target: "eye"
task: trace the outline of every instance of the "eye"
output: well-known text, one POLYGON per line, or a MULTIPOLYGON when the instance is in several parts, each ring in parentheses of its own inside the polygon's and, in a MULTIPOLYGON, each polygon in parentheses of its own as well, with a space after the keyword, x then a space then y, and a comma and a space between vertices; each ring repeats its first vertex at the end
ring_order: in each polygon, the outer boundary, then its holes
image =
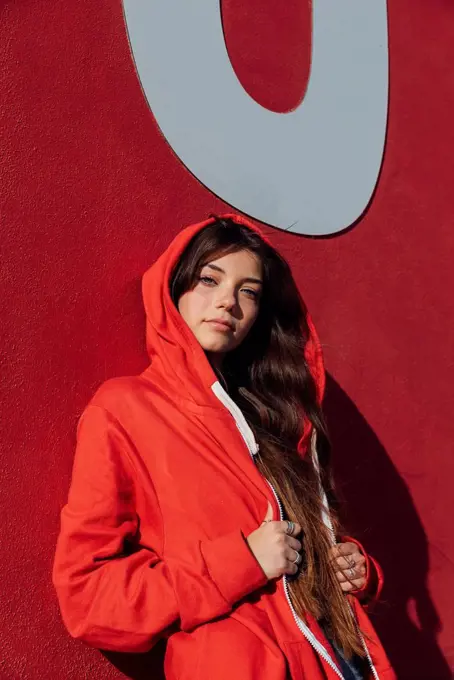
POLYGON ((242 291, 255 300, 257 300, 259 297, 259 292, 253 289, 245 288, 243 288, 242 291))
POLYGON ((199 281, 205 285, 216 285, 217 282, 216 281, 213 277, 206 275, 204 275, 199 277, 199 281))

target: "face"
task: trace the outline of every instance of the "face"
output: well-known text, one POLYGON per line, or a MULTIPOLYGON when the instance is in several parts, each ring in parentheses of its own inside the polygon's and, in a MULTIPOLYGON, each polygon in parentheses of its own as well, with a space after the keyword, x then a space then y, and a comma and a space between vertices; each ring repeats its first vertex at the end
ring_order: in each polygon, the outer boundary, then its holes
POLYGON ((203 267, 194 288, 184 293, 178 303, 179 311, 212 362, 219 367, 225 354, 239 346, 246 337, 258 315, 262 284, 262 266, 260 261, 251 251, 243 250, 228 254, 208 262, 203 267))

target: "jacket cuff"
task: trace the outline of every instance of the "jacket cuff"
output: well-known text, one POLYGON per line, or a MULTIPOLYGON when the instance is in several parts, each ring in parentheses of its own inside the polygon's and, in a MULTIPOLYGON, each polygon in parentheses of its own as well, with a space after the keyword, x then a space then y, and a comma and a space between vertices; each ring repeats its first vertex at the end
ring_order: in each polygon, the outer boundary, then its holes
POLYGON ((202 553, 211 578, 226 601, 232 606, 247 595, 266 584, 268 580, 260 565, 251 551, 244 535, 239 529, 211 541, 203 541, 201 545, 202 553))

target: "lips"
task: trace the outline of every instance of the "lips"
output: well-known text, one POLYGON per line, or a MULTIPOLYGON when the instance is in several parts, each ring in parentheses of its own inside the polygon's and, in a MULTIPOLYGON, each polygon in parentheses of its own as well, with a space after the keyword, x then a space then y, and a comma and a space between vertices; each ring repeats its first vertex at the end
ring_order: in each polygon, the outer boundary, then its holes
POLYGON ((224 319, 210 319, 206 321, 212 326, 212 327, 225 332, 232 331, 234 330, 233 324, 230 322, 224 319))

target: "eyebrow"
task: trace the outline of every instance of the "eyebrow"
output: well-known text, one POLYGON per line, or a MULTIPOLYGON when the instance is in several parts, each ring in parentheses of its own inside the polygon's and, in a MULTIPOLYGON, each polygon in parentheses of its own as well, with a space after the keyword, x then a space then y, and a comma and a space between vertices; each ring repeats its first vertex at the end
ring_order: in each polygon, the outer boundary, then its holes
MULTIPOLYGON (((262 285, 262 280, 254 277, 247 277, 243 279, 243 283, 245 282, 254 283, 262 285)), ((216 265, 209 263, 203 265, 216 271, 220 272, 224 274, 227 273, 222 268, 216 265)))

